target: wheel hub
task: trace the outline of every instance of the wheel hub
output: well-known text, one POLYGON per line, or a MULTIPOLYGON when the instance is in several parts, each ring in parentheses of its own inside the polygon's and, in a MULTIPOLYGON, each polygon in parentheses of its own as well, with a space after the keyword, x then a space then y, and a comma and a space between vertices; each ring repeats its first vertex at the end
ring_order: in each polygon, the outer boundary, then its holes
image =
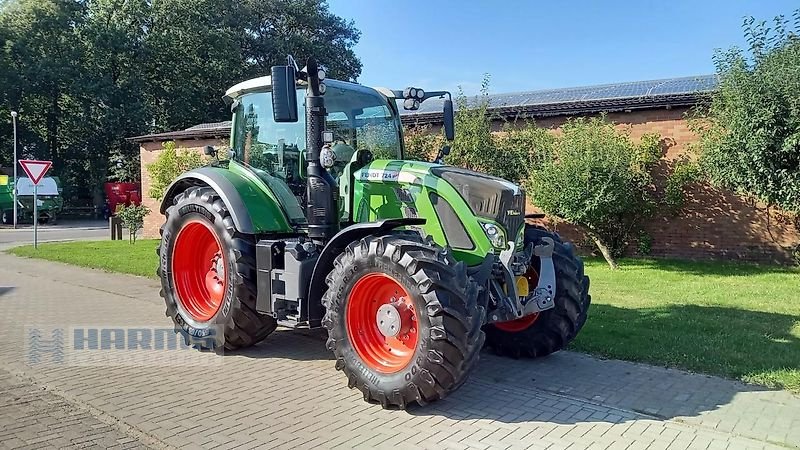
POLYGON ((386 337, 394 337, 399 334, 401 326, 401 319, 400 314, 397 308, 394 304, 388 303, 390 304, 384 304, 379 307, 376 317, 377 326, 381 334, 386 337))

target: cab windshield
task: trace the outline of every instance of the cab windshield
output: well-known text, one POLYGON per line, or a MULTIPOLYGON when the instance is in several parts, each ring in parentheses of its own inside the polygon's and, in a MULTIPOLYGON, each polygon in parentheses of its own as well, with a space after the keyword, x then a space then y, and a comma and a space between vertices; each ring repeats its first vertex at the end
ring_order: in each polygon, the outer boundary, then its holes
MULTIPOLYGON (((303 224, 306 220, 302 205, 306 205, 305 158, 306 151, 305 144, 305 89, 297 89, 297 100, 299 121, 292 123, 278 123, 273 120, 272 92, 258 92, 246 94, 239 98, 240 103, 235 111, 231 145, 234 159, 250 168, 270 189, 276 195, 291 224, 303 224)), ((396 107, 375 91, 359 85, 328 80, 325 98, 327 115, 326 129, 333 132, 335 142, 331 147, 336 156, 336 162, 329 172, 338 179, 359 149, 372 152, 374 159, 402 159, 401 126, 396 107)))
MULTIPOLYGON (((299 122, 289 123, 278 123, 273 120, 271 92, 247 93, 240 98, 240 105, 235 112, 232 146, 236 160, 280 178, 291 186, 304 183, 305 123, 305 89, 297 89, 299 122)), ((331 81, 326 83, 328 88, 324 96, 327 113, 326 129, 333 132, 337 164, 347 164, 357 150, 369 150, 376 159, 402 159, 402 146, 400 136, 400 121, 394 105, 390 105, 383 96, 367 88, 353 84, 331 81)))

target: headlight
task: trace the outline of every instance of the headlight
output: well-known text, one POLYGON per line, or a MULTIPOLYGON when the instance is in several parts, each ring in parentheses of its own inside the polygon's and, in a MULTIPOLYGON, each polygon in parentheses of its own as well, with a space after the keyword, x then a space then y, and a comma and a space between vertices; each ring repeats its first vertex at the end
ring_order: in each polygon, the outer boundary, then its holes
POLYGON ((486 234, 493 246, 499 249, 503 249, 503 250, 507 248, 507 244, 504 233, 502 229, 493 224, 488 223, 484 223, 483 227, 486 234))

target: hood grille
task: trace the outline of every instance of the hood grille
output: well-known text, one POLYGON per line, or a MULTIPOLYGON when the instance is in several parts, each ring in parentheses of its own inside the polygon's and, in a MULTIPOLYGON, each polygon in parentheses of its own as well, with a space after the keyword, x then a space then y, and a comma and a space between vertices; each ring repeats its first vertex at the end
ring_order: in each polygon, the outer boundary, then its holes
POLYGON ((493 220, 503 225, 506 230, 508 240, 514 240, 517 234, 524 223, 524 216, 526 203, 524 190, 513 184, 501 179, 463 169, 448 167, 438 167, 431 170, 434 174, 442 178, 456 188, 476 216, 493 220))

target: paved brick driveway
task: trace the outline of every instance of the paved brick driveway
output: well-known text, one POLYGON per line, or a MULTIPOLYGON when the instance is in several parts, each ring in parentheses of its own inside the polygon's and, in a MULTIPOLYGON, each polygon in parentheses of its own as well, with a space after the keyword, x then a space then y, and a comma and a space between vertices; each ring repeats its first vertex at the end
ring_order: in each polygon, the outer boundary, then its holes
POLYGON ((155 281, 108 274, 0 255, 0 335, 6 344, 0 351, 0 447, 56 445, 180 447, 369 448, 788 448, 800 446, 800 398, 781 391, 771 391, 722 379, 616 361, 604 361, 565 351, 540 361, 510 360, 484 354, 478 370, 457 393, 428 407, 402 411, 386 411, 362 401, 358 391, 349 390, 317 333, 276 332, 256 348, 222 358, 209 353, 194 355, 206 364, 199 367, 154 365, 81 367, 45 360, 32 364, 26 351, 26 325, 39 327, 167 325, 155 281))

